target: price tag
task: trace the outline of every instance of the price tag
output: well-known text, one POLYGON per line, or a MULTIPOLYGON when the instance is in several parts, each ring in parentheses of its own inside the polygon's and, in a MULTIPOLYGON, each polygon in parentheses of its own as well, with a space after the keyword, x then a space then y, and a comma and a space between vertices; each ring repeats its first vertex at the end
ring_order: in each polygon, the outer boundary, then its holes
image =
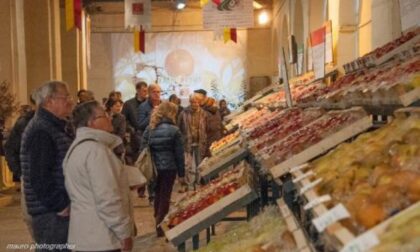
POLYGON ((330 201, 331 199, 330 195, 323 195, 323 196, 316 198, 307 203, 304 207, 304 210, 308 210, 322 203, 330 201))
POLYGON ((310 171, 292 180, 293 183, 296 183, 315 174, 313 171, 310 171))
POLYGON ((321 232, 325 230, 328 226, 342 219, 350 217, 350 215, 346 208, 340 203, 333 208, 328 211, 312 221, 318 231, 321 232))
POLYGON ((366 251, 370 249, 380 243, 380 242, 376 234, 372 232, 368 231, 369 232, 364 233, 348 243, 342 248, 340 252, 361 252, 366 251))
POLYGON ((322 180, 322 178, 320 178, 308 184, 301 188, 300 193, 300 195, 304 194, 307 191, 311 189, 321 182, 322 180))
POLYGON ((290 172, 293 173, 297 171, 305 168, 309 166, 309 165, 310 164, 307 163, 303 164, 299 166, 294 167, 290 169, 290 172))

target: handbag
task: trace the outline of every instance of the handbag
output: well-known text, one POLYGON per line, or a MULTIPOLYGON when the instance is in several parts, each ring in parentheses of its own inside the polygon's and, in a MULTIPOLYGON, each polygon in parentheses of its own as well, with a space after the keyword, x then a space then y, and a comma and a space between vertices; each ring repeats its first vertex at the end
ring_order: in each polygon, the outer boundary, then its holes
POLYGON ((141 172, 149 183, 155 179, 157 175, 157 171, 153 161, 149 145, 150 137, 152 132, 150 132, 148 140, 147 145, 140 154, 135 164, 136 168, 137 166, 141 172))

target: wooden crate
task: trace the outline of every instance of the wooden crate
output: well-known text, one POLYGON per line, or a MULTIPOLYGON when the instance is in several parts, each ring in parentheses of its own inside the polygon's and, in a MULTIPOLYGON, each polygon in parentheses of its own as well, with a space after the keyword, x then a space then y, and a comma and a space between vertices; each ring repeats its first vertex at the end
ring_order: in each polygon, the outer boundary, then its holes
MULTIPOLYGON (((353 233, 344 226, 339 222, 337 222, 329 226, 324 232, 324 237, 327 242, 338 250, 353 242, 358 238, 368 233, 373 233, 377 236, 380 236, 392 222, 394 220, 400 216, 410 211, 415 210, 420 210, 420 202, 418 202, 401 211, 395 215, 387 219, 376 226, 359 235, 353 233)), ((320 216, 329 210, 324 203, 322 203, 312 208, 312 213, 313 211, 315 217, 320 216)), ((303 194, 304 198, 309 202, 314 199, 318 198, 319 196, 314 189, 310 189, 303 194)), ((310 183, 310 179, 306 178, 297 183, 297 187, 300 188, 310 183)), ((303 172, 300 170, 293 173, 293 177, 298 177, 303 175, 303 172)), ((356 250, 359 251, 364 251, 362 250, 356 250)))
POLYGON ((221 160, 209 167, 205 169, 201 172, 200 173, 201 178, 205 180, 209 180, 215 177, 222 171, 226 169, 235 163, 240 161, 244 159, 248 154, 248 153, 247 149, 243 148, 241 148, 236 152, 229 156, 221 160))
MULTIPOLYGON (((330 225, 324 232, 326 240, 328 241, 336 247, 340 244, 344 244, 354 239, 356 237, 350 231, 339 222, 330 225)), ((315 217, 318 217, 329 211, 325 204, 321 203, 312 208, 312 213, 313 211, 315 217)), ((319 196, 314 189, 308 189, 303 195, 308 202, 309 202, 319 197, 319 196)), ((311 183, 310 178, 306 178, 296 183, 298 189, 302 189, 305 186, 311 183)), ((302 169, 292 173, 293 177, 298 177, 303 175, 302 169)))
MULTIPOLYGON (((280 177, 286 173, 292 168, 299 165, 304 163, 322 154, 328 150, 350 138, 359 134, 369 129, 372 125, 372 118, 369 116, 365 116, 354 123, 335 133, 331 135, 301 152, 284 161, 283 162, 272 167, 270 171, 274 178, 280 177)), ((272 162, 265 160, 263 162, 267 168, 272 162)))
POLYGON ((198 233, 216 223, 227 216, 231 213, 247 205, 257 198, 257 194, 249 184, 245 184, 234 192, 226 196, 178 225, 170 229, 163 223, 162 227, 168 240, 172 242, 176 246, 177 246, 198 233))
POLYGON ((410 91, 405 94, 404 94, 399 97, 400 101, 403 106, 408 106, 413 103, 419 100, 420 100, 420 88, 416 88, 416 89, 410 91))
POLYGON ((281 197, 278 201, 277 199, 277 204, 279 207, 282 216, 285 220, 288 229, 292 234, 294 238, 297 248, 298 251, 311 251, 308 245, 309 243, 306 237, 296 219, 292 213, 290 211, 282 198, 281 197))

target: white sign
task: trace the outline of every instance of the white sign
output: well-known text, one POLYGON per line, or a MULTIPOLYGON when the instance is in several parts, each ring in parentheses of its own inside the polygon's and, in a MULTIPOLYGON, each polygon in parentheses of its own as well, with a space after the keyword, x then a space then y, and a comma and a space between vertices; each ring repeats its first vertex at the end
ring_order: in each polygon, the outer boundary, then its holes
POLYGON ((313 67, 314 69, 315 79, 319 79, 324 77, 325 75, 325 27, 323 27, 311 33, 311 39, 313 67))
POLYGON ((151 27, 151 0, 125 0, 125 27, 138 27, 142 26, 146 29, 150 29, 151 27))
POLYGON ((291 168, 290 171, 292 173, 293 173, 300 170, 305 168, 309 166, 309 164, 307 163, 291 168))
POLYGON ((420 26, 420 1, 418 0, 400 0, 400 11, 401 21, 402 31, 404 31, 417 25, 420 26))
POLYGON ((304 47, 305 46, 301 45, 298 47, 297 62, 297 74, 299 75, 303 74, 304 52, 304 47))
POLYGON ((368 232, 364 233, 348 243, 342 248, 340 252, 361 252, 366 251, 379 244, 379 240, 376 234, 372 232, 368 231, 368 232))
POLYGON ((350 215, 346 208, 340 203, 333 208, 328 211, 312 221, 318 231, 320 232, 324 231, 327 227, 336 222, 342 219, 350 217, 350 215))
POLYGON ((211 1, 203 7, 203 25, 204 29, 216 29, 225 27, 236 28, 249 28, 254 27, 254 19, 253 4, 253 0, 247 0, 235 1, 227 0, 223 0, 217 5, 211 1))
POLYGON ((333 62, 333 53, 332 34, 332 26, 331 21, 329 21, 325 23, 325 63, 329 63, 333 62))
POLYGON ((293 183, 296 183, 315 174, 313 171, 310 171, 292 180, 293 183))
POLYGON ((322 203, 327 202, 331 200, 331 196, 329 195, 323 195, 323 196, 316 198, 307 203, 304 207, 304 210, 308 210, 322 203))
POLYGON ((322 178, 320 178, 316 180, 311 183, 308 184, 303 187, 302 188, 300 191, 300 193, 301 195, 305 193, 307 191, 311 189, 317 185, 322 181, 322 178))

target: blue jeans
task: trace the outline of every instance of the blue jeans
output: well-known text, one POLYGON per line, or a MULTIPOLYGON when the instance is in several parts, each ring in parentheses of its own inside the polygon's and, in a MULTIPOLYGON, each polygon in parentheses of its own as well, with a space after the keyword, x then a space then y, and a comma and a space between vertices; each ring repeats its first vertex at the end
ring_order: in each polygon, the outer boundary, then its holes
POLYGON ((69 223, 69 217, 63 217, 59 216, 55 213, 48 213, 40 215, 32 216, 32 227, 34 235, 35 241, 38 245, 47 245, 43 247, 36 248, 36 251, 70 251, 64 246, 68 244, 67 243, 69 223), (55 246, 60 243, 63 246, 55 246))

